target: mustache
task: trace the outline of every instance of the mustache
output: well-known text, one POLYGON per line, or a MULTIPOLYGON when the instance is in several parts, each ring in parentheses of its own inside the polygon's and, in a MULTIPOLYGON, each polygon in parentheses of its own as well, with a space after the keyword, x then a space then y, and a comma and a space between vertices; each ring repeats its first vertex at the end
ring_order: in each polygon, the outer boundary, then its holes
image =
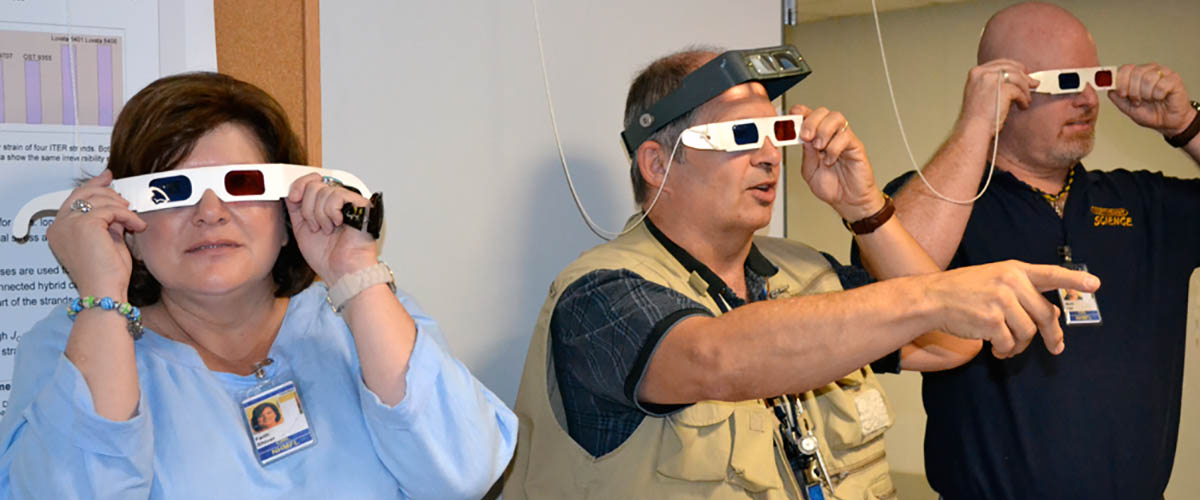
POLYGON ((1073 122, 1080 122, 1085 121, 1090 122, 1094 122, 1097 120, 1099 113, 1098 107, 1093 107, 1090 111, 1082 114, 1077 117, 1067 120, 1068 123, 1073 122))

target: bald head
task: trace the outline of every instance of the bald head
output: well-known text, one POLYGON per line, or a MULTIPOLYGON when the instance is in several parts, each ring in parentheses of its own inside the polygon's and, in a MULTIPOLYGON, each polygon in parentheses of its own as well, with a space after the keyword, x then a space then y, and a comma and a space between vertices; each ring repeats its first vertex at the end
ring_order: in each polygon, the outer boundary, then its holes
POLYGON ((1094 41, 1084 24, 1065 9, 1055 5, 1038 2, 1025 2, 1008 7, 998 12, 990 18, 981 37, 977 55, 978 65, 1003 57, 1021 62, 1030 72, 1046 69, 1095 66, 1099 64, 1094 41))

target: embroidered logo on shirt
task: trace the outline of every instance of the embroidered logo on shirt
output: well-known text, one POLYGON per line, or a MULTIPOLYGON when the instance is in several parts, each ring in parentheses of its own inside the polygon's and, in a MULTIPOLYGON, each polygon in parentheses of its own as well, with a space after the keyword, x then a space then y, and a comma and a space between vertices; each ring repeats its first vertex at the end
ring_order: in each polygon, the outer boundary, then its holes
POLYGON ((1108 208, 1093 206, 1090 209, 1093 215, 1093 221, 1094 227, 1108 226, 1133 227, 1133 222, 1128 210, 1124 208, 1108 208))

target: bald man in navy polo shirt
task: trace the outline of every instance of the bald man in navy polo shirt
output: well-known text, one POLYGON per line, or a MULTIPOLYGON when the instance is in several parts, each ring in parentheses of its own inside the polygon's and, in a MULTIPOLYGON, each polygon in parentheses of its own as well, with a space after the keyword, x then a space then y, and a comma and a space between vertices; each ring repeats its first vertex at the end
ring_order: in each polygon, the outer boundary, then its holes
MULTIPOLYGON (((1102 325, 1066 325, 1065 351, 1056 357, 1040 347, 1009 359, 998 359, 985 348, 962 367, 923 376, 923 398, 928 417, 925 445, 926 469, 932 487, 948 499, 1161 498, 1170 477, 1178 435, 1189 274, 1200 262, 1200 232, 1195 221, 1200 212, 1200 181, 1169 178, 1150 171, 1088 171, 1080 161, 1092 150, 1100 96, 1093 85, 1108 82, 1087 78, 1082 92, 1053 95, 1033 91, 1040 82, 1026 75, 1037 71, 1101 66, 1095 44, 1084 24, 1062 8, 1044 3, 1023 3, 1004 9, 990 19, 981 38, 977 66, 969 72, 961 113, 950 137, 923 171, 931 184, 948 199, 969 200, 981 189, 991 156, 998 88, 1001 95, 1003 124, 995 157, 996 172, 986 193, 976 203, 953 203, 933 194, 925 184, 906 175, 888 186, 904 224, 939 265, 951 268, 1009 259, 1032 262, 1084 264, 1106 284, 1097 297, 1102 325)), ((1200 119, 1179 75, 1158 64, 1121 65, 1106 96, 1127 118, 1162 135, 1196 161, 1200 158, 1200 119)))

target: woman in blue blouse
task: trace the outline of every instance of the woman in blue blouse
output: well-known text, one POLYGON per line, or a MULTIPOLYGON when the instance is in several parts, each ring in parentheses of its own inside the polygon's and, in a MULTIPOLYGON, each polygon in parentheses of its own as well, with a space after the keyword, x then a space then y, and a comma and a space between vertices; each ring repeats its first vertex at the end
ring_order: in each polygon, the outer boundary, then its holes
POLYGON ((222 74, 200 73, 162 78, 129 100, 113 129, 108 170, 74 190, 46 233, 51 248, 82 296, 69 315, 57 308, 21 339, 7 415, 0 425, 0 498, 479 498, 498 478, 512 455, 518 423, 508 408, 447 351, 436 323, 405 293, 392 293, 390 269, 379 263, 375 238, 343 224, 342 205, 367 206, 365 198, 314 173, 294 181, 284 201, 224 201, 208 189, 195 205, 137 213, 108 185, 114 179, 162 171, 234 164, 305 163, 305 154, 279 105, 260 89, 222 74), (265 400, 277 409, 278 426, 256 426, 251 412, 265 400), (329 286, 313 285, 316 275, 329 286))

